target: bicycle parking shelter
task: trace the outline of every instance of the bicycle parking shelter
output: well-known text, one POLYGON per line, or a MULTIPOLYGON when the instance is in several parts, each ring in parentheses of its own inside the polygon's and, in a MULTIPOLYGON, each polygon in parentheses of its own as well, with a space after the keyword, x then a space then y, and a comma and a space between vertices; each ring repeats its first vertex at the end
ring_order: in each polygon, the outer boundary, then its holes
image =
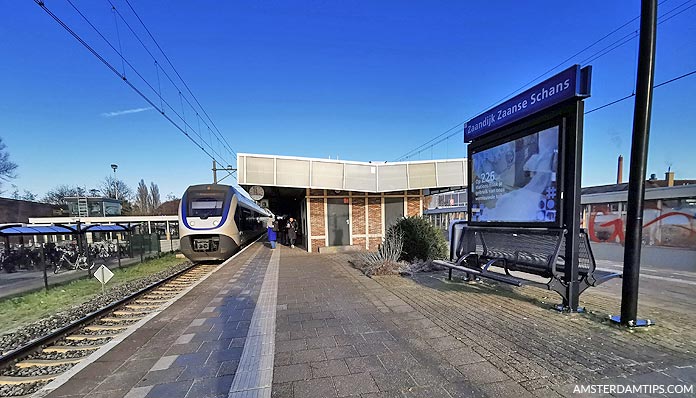
MULTIPOLYGON (((74 224, 33 225, 13 224, 0 226, 0 237, 5 237, 5 250, 7 253, 10 249, 9 238, 13 236, 20 236, 18 237, 31 236, 64 235, 77 236, 78 251, 79 255, 86 251, 89 258, 89 250, 85 250, 82 246, 82 240, 78 237, 83 236, 87 233, 102 232, 125 232, 132 233, 132 229, 129 225, 115 224, 83 224, 78 222, 74 224)), ((45 248, 42 244, 41 249, 41 255, 44 266, 44 278, 47 289, 48 287, 45 265, 45 248)), ((119 243, 118 235, 116 235, 117 247, 119 243)), ((120 252, 118 255, 119 268, 120 266, 120 252)))
POLYGON ((453 270, 464 271, 468 277, 474 275, 517 286, 530 285, 556 291, 564 299, 559 309, 574 312, 579 310, 579 296, 585 289, 621 275, 597 270, 587 236, 581 228, 581 181, 584 99, 590 96, 591 68, 574 65, 545 81, 468 121, 464 127, 464 142, 468 143, 468 180, 470 184, 467 203, 468 223, 452 224, 450 232, 451 262, 438 262, 449 268, 450 280, 453 270), (512 275, 510 270, 550 278, 546 284, 512 275), (493 266, 504 268, 505 274, 489 270, 493 266))

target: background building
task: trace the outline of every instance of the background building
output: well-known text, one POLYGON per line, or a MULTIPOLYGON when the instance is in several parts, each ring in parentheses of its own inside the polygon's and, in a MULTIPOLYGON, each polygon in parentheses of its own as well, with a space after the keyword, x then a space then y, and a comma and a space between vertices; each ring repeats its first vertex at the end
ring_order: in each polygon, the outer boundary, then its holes
POLYGON ((253 198, 268 207, 275 215, 297 219, 300 229, 298 244, 310 251, 325 251, 327 247, 376 250, 381 243, 387 228, 403 216, 421 216, 425 207, 424 189, 466 186, 466 159, 456 159, 425 161, 385 163, 343 161, 339 160, 251 154, 238 154, 238 182, 247 192, 260 194, 253 198))

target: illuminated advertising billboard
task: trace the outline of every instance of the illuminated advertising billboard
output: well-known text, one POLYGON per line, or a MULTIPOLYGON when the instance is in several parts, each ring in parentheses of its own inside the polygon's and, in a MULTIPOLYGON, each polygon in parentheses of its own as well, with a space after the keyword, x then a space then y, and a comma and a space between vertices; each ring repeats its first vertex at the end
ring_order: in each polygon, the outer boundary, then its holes
POLYGON ((471 162, 470 219, 471 223, 487 224, 500 223, 517 223, 549 225, 557 225, 560 221, 558 189, 559 149, 559 126, 555 125, 497 145, 471 149, 470 162, 471 162))

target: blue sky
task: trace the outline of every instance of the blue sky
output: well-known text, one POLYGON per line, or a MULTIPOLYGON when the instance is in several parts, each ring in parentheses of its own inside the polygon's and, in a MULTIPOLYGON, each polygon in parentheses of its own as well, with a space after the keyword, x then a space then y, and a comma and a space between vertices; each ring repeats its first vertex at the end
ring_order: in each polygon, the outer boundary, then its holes
MULTIPOLYGON (((639 14, 640 1, 529 2, 395 1, 192 2, 130 0, 133 6, 235 151, 367 161, 380 160, 393 161, 451 127, 470 118, 639 14)), ((32 1, 0 4, 5 19, 0 26, 0 85, 0 134, 19 169, 15 185, 41 195, 60 183, 94 188, 111 170, 110 163, 119 163, 118 176, 134 187, 141 178, 158 183, 163 197, 170 193, 179 196, 188 185, 211 180, 211 160, 130 89, 32 1)), ((655 90, 648 172, 662 176, 670 164, 678 178, 696 178, 694 142, 696 74, 655 90)), ((614 182, 617 157, 621 153, 629 162, 633 99, 585 116, 583 186, 614 182)), ((656 84, 696 69, 696 1, 666 0, 660 6, 660 14, 676 8, 687 10, 658 26, 656 84)), ((124 24, 113 13, 107 0, 72 2, 115 44, 120 37, 124 56, 153 85, 160 74, 163 97, 181 111, 179 96, 124 24)), ((585 102, 588 110, 630 94, 635 86, 637 42, 636 38, 590 63, 594 69, 592 97, 585 102)), ((46 5, 120 70, 122 62, 65 0, 46 0, 46 5)), ((410 158, 417 159, 465 157, 461 128, 455 136, 410 158)), ((558 67, 583 62, 622 37, 638 29, 638 19, 598 45, 558 67)), ((125 0, 111 1, 163 65, 163 59, 129 10, 125 0)), ((138 86, 145 87, 127 67, 126 76, 138 86)), ((193 110, 184 108, 189 124, 196 126, 193 110)))

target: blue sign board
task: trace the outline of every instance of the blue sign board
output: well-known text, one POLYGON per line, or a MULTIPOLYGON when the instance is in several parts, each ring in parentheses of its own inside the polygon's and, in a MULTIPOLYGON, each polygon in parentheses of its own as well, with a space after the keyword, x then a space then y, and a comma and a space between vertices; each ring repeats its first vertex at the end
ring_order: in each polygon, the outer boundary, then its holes
POLYGON ((590 89, 591 67, 586 67, 581 69, 579 65, 574 65, 569 68, 524 92, 468 121, 464 126, 464 142, 470 142, 504 126, 520 120, 526 117, 572 98, 585 98, 590 96, 590 89))

